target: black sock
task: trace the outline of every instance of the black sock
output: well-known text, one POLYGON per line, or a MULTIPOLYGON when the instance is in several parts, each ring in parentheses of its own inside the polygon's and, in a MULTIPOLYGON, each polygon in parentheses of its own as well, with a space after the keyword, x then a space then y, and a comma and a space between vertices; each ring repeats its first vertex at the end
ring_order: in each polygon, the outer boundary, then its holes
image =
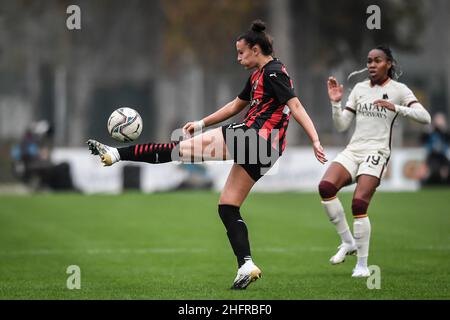
POLYGON ((227 235, 235 255, 236 255, 238 263, 238 267, 241 267, 245 262, 247 260, 251 259, 250 246, 248 236, 248 230, 246 225, 241 216, 239 211, 239 207, 234 206, 230 205, 219 205, 218 208, 219 214, 225 227, 227 231, 227 235))
POLYGON ((157 163, 164 163, 179 160, 179 142, 174 142, 172 143, 164 143, 166 144, 158 143, 140 144, 127 147, 118 148, 119 155, 121 160, 136 161, 140 162, 157 163))

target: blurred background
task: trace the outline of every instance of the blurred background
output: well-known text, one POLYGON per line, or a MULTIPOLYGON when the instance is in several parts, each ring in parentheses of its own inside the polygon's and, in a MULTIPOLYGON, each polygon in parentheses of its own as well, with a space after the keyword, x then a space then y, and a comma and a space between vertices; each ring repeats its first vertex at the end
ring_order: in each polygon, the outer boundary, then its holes
MULTIPOLYGON (((447 124, 450 107, 450 37, 449 32, 450 4, 447 0, 331 1, 319 0, 190 0, 130 1, 108 0, 71 1, 59 0, 1 0, 0 5, 0 191, 7 192, 30 190, 120 191, 127 187, 148 191, 195 187, 220 189, 228 171, 222 167, 209 164, 203 166, 178 166, 178 173, 174 174, 170 166, 119 166, 115 170, 101 171, 97 160, 90 156, 83 143, 90 137, 118 146, 108 135, 105 125, 110 113, 120 106, 130 106, 139 111, 144 121, 144 132, 137 142, 156 141, 169 141, 172 131, 188 121, 198 119, 214 111, 235 97, 243 86, 249 74, 236 61, 235 38, 249 28, 252 20, 260 18, 267 22, 267 31, 274 37, 275 55, 285 63, 294 82, 297 94, 312 118, 331 159, 346 145, 353 130, 341 135, 334 130, 326 88, 326 78, 334 74, 344 85, 348 94, 354 84, 346 80, 349 73, 364 68, 368 50, 379 44, 390 44, 403 74, 399 81, 407 84, 435 119, 435 126, 425 127, 406 119, 398 119, 394 132, 394 152, 385 187, 402 190, 416 189, 427 183, 448 183, 448 143, 447 124), (370 30, 366 27, 367 7, 375 4, 381 8, 381 30, 370 30), (66 25, 68 5, 78 5, 81 11, 81 30, 69 30, 66 25), (162 180, 169 176, 174 180, 164 186, 144 182, 147 170, 159 170, 162 180)), ((259 189, 296 190, 313 189, 324 169, 314 162, 307 137, 293 119, 289 128, 286 164, 278 173, 263 179, 259 189)))

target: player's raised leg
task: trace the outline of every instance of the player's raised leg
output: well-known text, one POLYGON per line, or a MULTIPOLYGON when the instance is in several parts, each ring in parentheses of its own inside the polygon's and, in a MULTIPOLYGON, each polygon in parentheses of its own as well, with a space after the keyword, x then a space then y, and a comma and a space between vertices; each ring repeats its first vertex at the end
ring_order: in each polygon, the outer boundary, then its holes
POLYGON ((253 186, 255 182, 240 165, 234 164, 229 175, 219 201, 219 214, 227 231, 227 235, 238 262, 238 270, 237 275, 233 283, 232 289, 245 289, 251 282, 255 281, 261 277, 261 270, 254 264, 252 260, 247 226, 244 221, 240 213, 240 207, 253 186))
POLYGON ((356 245, 348 225, 343 207, 337 195, 338 191, 344 186, 351 183, 351 174, 339 163, 333 161, 319 184, 319 192, 322 199, 321 202, 330 221, 335 227, 337 232, 341 239, 341 243, 336 254, 329 259, 332 264, 344 263, 346 255, 354 254, 356 251, 356 245))
POLYGON ((222 130, 221 128, 217 128, 205 132, 187 140, 182 141, 180 144, 180 148, 179 152, 180 158, 179 160, 183 162, 219 161, 230 159, 224 140, 222 130))
POLYGON ((354 236, 357 248, 357 263, 353 271, 352 277, 366 277, 370 276, 370 272, 368 268, 368 260, 371 229, 371 224, 367 212, 370 201, 380 182, 380 179, 374 176, 366 175, 360 175, 358 179, 352 202, 352 212, 354 220, 353 226, 354 236))
POLYGON ((111 147, 94 140, 88 140, 87 143, 93 154, 100 156, 102 162, 105 166, 109 166, 119 161, 132 161, 152 163, 164 163, 174 161, 192 162, 196 161, 217 160, 227 160, 226 148, 223 139, 221 128, 217 128, 198 135, 192 138, 180 142, 162 143, 156 143, 138 144, 126 147, 118 148, 111 147))

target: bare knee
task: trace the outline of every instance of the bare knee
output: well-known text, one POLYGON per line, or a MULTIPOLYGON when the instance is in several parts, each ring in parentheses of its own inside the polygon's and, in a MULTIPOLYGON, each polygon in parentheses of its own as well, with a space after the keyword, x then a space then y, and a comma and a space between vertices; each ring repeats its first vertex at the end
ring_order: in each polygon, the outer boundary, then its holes
POLYGON ((191 139, 183 141, 180 144, 180 148, 179 152, 180 156, 180 159, 185 162, 197 162, 202 161, 203 139, 201 140, 193 138, 191 138, 191 139))
POLYGON ((380 183, 380 179, 376 177, 372 176, 368 176, 362 175, 358 177, 357 184, 354 195, 354 198, 359 199, 361 199, 367 202, 371 202, 370 201, 380 183))
POLYGON ((191 144, 193 144, 193 138, 186 140, 180 142, 179 147, 179 152, 180 158, 184 160, 183 157, 190 157, 191 152, 191 144))
POLYGON ((219 199, 219 205, 232 205, 238 207, 242 206, 241 205, 240 201, 236 198, 238 197, 232 197, 234 196, 224 193, 222 193, 219 199))
POLYGON ((370 201, 372 197, 373 191, 369 190, 356 190, 353 197, 355 198, 353 199, 358 199, 362 200, 366 202, 370 202, 370 201))
POLYGON ((236 189, 238 188, 233 188, 225 187, 220 196, 219 201, 219 205, 232 205, 238 207, 240 207, 245 199, 246 198, 246 194, 244 195, 245 192, 239 192, 241 191, 236 189))

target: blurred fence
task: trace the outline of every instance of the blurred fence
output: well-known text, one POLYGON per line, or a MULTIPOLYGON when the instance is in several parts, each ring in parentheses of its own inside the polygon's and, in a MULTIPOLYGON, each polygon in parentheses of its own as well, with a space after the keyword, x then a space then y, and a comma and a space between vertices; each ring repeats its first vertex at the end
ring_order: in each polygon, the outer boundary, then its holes
MULTIPOLYGON (((54 151, 53 160, 57 163, 66 162, 70 165, 74 184, 80 190, 86 193, 119 193, 128 189, 135 189, 145 192, 169 191, 179 189, 188 182, 199 178, 183 166, 175 163, 152 165, 141 163, 121 162, 111 167, 102 167, 98 157, 91 156, 83 149, 62 149, 54 151), (125 183, 124 171, 131 167, 137 168, 134 182, 125 183)), ((318 184, 328 165, 321 165, 315 158, 311 148, 292 147, 286 152, 269 172, 254 187, 254 191, 269 192, 298 191, 316 191, 318 184)), ((395 150, 392 155, 387 172, 379 189, 386 191, 414 191, 420 187, 420 179, 424 177, 425 171, 425 153, 423 149, 411 148, 395 150)), ((218 191, 222 190, 232 165, 232 161, 224 162, 208 162, 203 164, 205 170, 200 173, 203 179, 211 181, 210 187, 214 190, 218 191)), ((343 149, 327 148, 327 155, 331 160, 343 149)), ((352 190, 353 186, 343 190, 352 190)))
MULTIPOLYGON (((134 106, 144 118, 143 141, 168 141, 171 131, 187 122, 207 115, 235 97, 244 85, 249 73, 236 63, 234 43, 237 36, 248 28, 253 19, 260 18, 267 21, 269 33, 274 37, 275 54, 285 63, 294 81, 296 92, 312 117, 325 145, 344 146, 351 133, 335 134, 324 80, 331 74, 336 75, 350 90, 351 84, 344 81, 349 72, 364 66, 368 49, 379 43, 390 43, 403 71, 402 81, 408 84, 431 113, 442 111, 448 118, 450 85, 450 39, 449 34, 450 2, 443 0, 352 0, 297 0, 234 0, 224 1, 194 0, 132 0, 124 2, 119 0, 43 0, 27 1, 5 0, 0 2, 0 182, 11 180, 10 145, 20 140, 32 121, 47 119, 53 127, 53 144, 57 147, 80 147, 89 136, 102 140, 107 139, 106 122, 110 113, 119 106, 134 106), (378 5, 381 10, 381 30, 369 30, 366 26, 368 5, 378 5), (66 25, 68 6, 74 4, 80 7, 80 30, 69 30, 66 25)), ((399 122, 395 140, 398 146, 419 146, 422 127, 410 121, 399 122)), ((291 124, 288 133, 289 146, 308 145, 308 140, 297 125, 291 124)))

